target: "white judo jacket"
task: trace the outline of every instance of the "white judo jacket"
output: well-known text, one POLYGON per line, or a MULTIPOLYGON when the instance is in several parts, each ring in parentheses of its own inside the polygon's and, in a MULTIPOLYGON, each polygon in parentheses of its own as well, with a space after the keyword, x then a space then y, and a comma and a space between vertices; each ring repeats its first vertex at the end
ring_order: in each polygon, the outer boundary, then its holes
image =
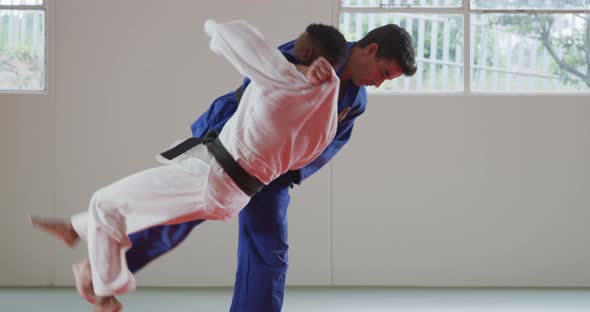
POLYGON ((231 155, 247 172, 259 179, 262 183, 267 184, 289 170, 295 170, 305 166, 319 156, 334 138, 337 128, 337 104, 340 81, 334 72, 330 80, 318 85, 312 85, 302 73, 281 54, 279 50, 269 44, 258 30, 243 21, 237 21, 220 24, 210 20, 205 23, 205 31, 211 37, 210 49, 226 58, 241 74, 250 78, 251 82, 243 94, 237 110, 227 122, 219 135, 220 140, 231 155))

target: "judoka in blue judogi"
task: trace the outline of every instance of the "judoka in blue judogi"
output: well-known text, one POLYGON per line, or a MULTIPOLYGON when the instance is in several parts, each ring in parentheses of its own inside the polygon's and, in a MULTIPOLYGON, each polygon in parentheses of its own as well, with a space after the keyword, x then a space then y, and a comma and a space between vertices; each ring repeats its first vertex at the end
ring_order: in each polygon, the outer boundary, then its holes
MULTIPOLYGON (((340 120, 335 138, 319 157, 311 163, 297 171, 291 171, 276 179, 251 198, 250 202, 239 214, 238 263, 231 312, 260 311, 280 311, 282 307, 286 274, 288 265, 288 235, 287 210, 290 200, 289 190, 296 184, 300 184, 324 166, 338 153, 351 137, 355 119, 364 112, 367 104, 367 93, 364 85, 372 85, 379 86, 383 81, 396 78, 402 74, 410 76, 416 72, 414 53, 409 35, 403 28, 390 24, 375 29, 357 43, 353 42, 349 43, 350 56, 347 64, 355 62, 355 66, 350 66, 348 73, 344 73, 347 65, 338 71, 341 81, 338 109, 340 120), (348 75, 348 79, 342 79, 343 74, 348 75)), ((180 224, 154 227, 129 235, 133 245, 126 255, 129 268, 134 273, 159 256, 171 250, 186 238, 195 226, 201 224, 203 219, 180 224)), ((220 131, 228 119, 236 110, 239 102, 237 97, 249 84, 247 77, 238 90, 226 94, 216 99, 205 114, 198 118, 191 126, 193 136, 202 137, 212 131, 220 131)), ((299 62, 294 53, 294 40, 279 46, 279 49, 290 62, 295 63, 299 62)))

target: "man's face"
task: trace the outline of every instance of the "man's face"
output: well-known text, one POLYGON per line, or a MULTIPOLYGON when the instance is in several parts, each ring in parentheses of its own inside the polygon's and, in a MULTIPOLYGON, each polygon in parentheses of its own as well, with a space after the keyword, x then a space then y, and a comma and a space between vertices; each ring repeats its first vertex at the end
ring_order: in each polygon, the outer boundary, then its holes
POLYGON ((377 48, 377 44, 371 44, 364 48, 363 47, 358 59, 358 61, 352 69, 351 77, 353 82, 356 86, 373 86, 378 87, 386 80, 392 80, 402 75, 404 70, 394 61, 376 57, 377 48))

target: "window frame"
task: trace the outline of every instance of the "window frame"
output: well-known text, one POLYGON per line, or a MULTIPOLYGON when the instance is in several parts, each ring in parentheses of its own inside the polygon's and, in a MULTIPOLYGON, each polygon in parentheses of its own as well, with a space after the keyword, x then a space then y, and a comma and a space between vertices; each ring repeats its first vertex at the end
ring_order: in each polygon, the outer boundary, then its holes
POLYGON ((372 94, 381 94, 385 95, 402 94, 430 95, 438 93, 450 94, 485 95, 536 95, 540 94, 557 95, 586 95, 590 94, 590 90, 580 91, 575 92, 569 91, 500 91, 496 92, 492 91, 475 91, 471 89, 471 43, 472 39, 471 28, 471 14, 529 14, 533 13, 544 14, 590 14, 590 8, 586 9, 569 9, 565 10, 549 9, 471 9, 471 0, 461 0, 461 6, 453 7, 415 7, 401 6, 397 7, 393 6, 375 7, 342 7, 342 0, 336 0, 333 17, 333 24, 339 29, 340 23, 340 18, 342 13, 391 13, 414 14, 454 14, 463 16, 463 91, 451 91, 437 90, 427 91, 423 90, 417 91, 408 90, 394 91, 381 91, 367 90, 372 94))
POLYGON ((50 30, 49 27, 51 24, 49 20, 48 9, 50 0, 42 0, 42 5, 8 5, 0 4, 0 10, 10 10, 33 11, 43 11, 44 17, 44 61, 44 71, 43 75, 44 83, 44 88, 40 90, 8 90, 0 89, 0 94, 14 94, 19 95, 28 94, 39 95, 39 94, 43 95, 48 93, 48 89, 49 83, 48 79, 50 70, 49 53, 49 47, 53 45, 48 41, 48 39, 50 30))

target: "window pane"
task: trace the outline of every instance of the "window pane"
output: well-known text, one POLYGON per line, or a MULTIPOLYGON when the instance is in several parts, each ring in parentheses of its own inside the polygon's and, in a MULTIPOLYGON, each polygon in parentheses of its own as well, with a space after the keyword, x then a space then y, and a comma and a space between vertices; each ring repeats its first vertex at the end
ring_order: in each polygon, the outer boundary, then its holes
POLYGON ((342 7, 461 7, 461 0, 342 0, 342 7))
POLYGON ((589 34, 588 15, 574 14, 547 14, 539 15, 517 14, 473 14, 471 18, 471 48, 472 60, 471 86, 473 90, 482 91, 590 91, 590 79, 588 59, 590 55, 588 39, 589 34))
POLYGON ((44 90, 45 66, 45 16, 43 11, 4 10, 0 10, 0 90, 4 90, 35 91, 44 90))
POLYGON ((556 10, 579 9, 590 9, 590 0, 549 0, 551 1, 543 0, 471 0, 471 8, 478 9, 545 9, 556 10))
POLYGON ((0 0, 0 5, 41 5, 43 4, 43 0, 0 0))
POLYGON ((403 76, 394 80, 385 82, 377 89, 371 87, 368 91, 402 91, 406 90, 419 91, 463 91, 463 19, 461 15, 426 14, 357 13, 342 13, 340 20, 340 29, 348 41, 356 41, 360 39, 370 30, 388 23, 398 24, 406 29, 412 36, 417 58, 418 70, 414 76, 410 77, 403 76))

